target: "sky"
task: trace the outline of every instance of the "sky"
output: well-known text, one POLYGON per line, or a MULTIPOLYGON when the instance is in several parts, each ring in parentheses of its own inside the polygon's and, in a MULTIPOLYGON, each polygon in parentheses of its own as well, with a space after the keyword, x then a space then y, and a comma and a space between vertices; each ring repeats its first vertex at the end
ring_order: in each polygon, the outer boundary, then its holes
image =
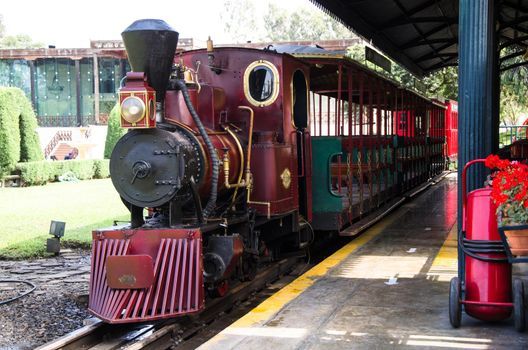
MULTIPOLYGON (((109 40, 120 39, 120 33, 134 21, 143 18, 163 19, 176 30, 180 33, 180 38, 194 38, 194 46, 204 46, 209 34, 216 43, 231 43, 231 39, 224 31, 224 26, 220 19, 220 14, 223 8, 224 0, 194 0, 188 1, 174 0, 170 1, 154 0, 141 1, 135 0, 120 1, 114 0, 92 0, 86 1, 64 0, 1 0, 0 10, 6 29, 6 35, 28 34, 35 42, 42 42, 45 46, 54 45, 58 48, 78 48, 89 47, 91 40, 109 40)), ((290 10, 300 6, 316 8, 307 0, 253 0, 258 10, 255 16, 262 17, 267 5, 271 2, 290 10)))

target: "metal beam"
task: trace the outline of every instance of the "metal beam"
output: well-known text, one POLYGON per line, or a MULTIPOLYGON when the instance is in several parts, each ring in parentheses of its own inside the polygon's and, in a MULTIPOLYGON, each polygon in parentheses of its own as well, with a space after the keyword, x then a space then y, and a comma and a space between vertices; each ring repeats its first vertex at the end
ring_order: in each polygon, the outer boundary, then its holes
MULTIPOLYGON (((510 28, 523 33, 526 34, 528 34, 528 28, 524 28, 520 26, 517 24, 513 24, 508 27, 509 28, 510 28)), ((502 30, 506 29, 508 28, 502 28, 502 30)))
MULTIPOLYGON (((400 9, 402 11, 405 13, 406 12, 406 8, 403 5, 399 0, 393 0, 397 5, 400 9)), ((420 27, 415 23, 412 24, 415 30, 423 37, 424 34, 420 27)), ((437 49, 432 44, 428 44, 428 45, 432 51, 436 54, 438 54, 439 53, 437 49)), ((443 61, 444 61, 444 59, 440 59, 443 61)))
POLYGON ((77 122, 77 126, 82 126, 81 104, 81 87, 80 89, 81 84, 80 79, 81 81, 80 64, 80 59, 76 59, 74 60, 75 64, 75 71, 76 93, 76 106, 77 122))
POLYGON ((512 39, 502 36, 508 40, 504 42, 500 45, 500 49, 502 49, 509 46, 522 43, 527 40, 528 40, 528 35, 523 35, 525 36, 522 36, 512 39))
POLYGON ((454 58, 458 57, 458 53, 456 52, 452 52, 448 53, 431 53, 423 56, 417 59, 415 59, 415 62, 421 62, 429 60, 438 58, 440 59, 444 57, 450 57, 454 58))
POLYGON ((406 18, 388 22, 384 24, 378 26, 380 30, 384 30, 398 26, 411 24, 422 23, 434 23, 453 24, 457 23, 458 18, 454 17, 443 17, 439 16, 437 17, 414 17, 406 18))
POLYGON ((458 52, 445 53, 441 53, 441 51, 446 49, 452 46, 454 44, 448 43, 436 49, 437 52, 429 53, 426 54, 414 59, 415 62, 420 62, 435 58, 438 56, 450 57, 459 55, 458 54, 458 52))
POLYGON ((408 18, 419 12, 420 12, 436 4, 438 0, 429 0, 411 9, 404 11, 403 10, 404 14, 394 19, 394 21, 396 21, 408 18))
POLYGON ((458 37, 454 37, 449 38, 429 39, 425 39, 412 42, 408 43, 409 44, 399 46, 400 49, 404 50, 420 46, 431 45, 435 44, 444 43, 456 44, 458 41, 458 37))
POLYGON ((517 63, 501 68, 500 71, 502 72, 515 68, 523 66, 528 65, 528 61, 524 61, 522 62, 517 63))
POLYGON ((501 4, 502 6, 506 6, 511 8, 520 12, 528 13, 528 7, 525 7, 518 3, 513 3, 512 1, 504 0, 501 4))
POLYGON ((93 63, 93 71, 94 105, 94 114, 96 122, 99 123, 100 121, 100 95, 99 72, 99 66, 98 57, 95 53, 92 57, 93 63))
POLYGON ((514 53, 501 57, 500 58, 500 63, 501 63, 509 59, 517 57, 522 55, 527 51, 523 50, 522 51, 518 51, 514 53))
POLYGON ((419 36, 415 37, 411 40, 408 41, 400 46, 405 46, 417 41, 421 39, 425 39, 433 35, 446 28, 446 26, 442 24, 424 33, 423 36, 419 36))
POLYGON ((369 40, 394 60, 399 62, 412 73, 419 76, 423 76, 424 72, 422 68, 414 62, 412 58, 400 50, 395 45, 390 38, 386 36, 381 32, 374 30, 374 26, 363 17, 359 13, 353 5, 348 3, 317 0, 310 0, 317 6, 345 25, 351 28, 353 23, 353 30, 360 35, 369 40))
POLYGON ((444 61, 438 63, 432 66, 428 67, 427 66, 427 71, 431 72, 435 71, 444 67, 453 66, 457 66, 458 64, 459 63, 455 60, 458 58, 458 55, 457 57, 453 57, 444 61), (456 62, 452 62, 454 59, 455 61, 456 62))
POLYGON ((524 23, 528 21, 528 16, 520 16, 511 21, 501 21, 500 28, 498 29, 502 29, 510 27, 514 25, 516 25, 524 23))

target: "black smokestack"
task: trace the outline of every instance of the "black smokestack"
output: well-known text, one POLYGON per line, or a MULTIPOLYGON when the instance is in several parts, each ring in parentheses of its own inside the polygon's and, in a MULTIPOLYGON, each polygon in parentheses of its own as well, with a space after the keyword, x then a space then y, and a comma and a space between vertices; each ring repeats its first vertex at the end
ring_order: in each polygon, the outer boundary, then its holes
POLYGON ((165 94, 177 45, 179 33, 174 30, 164 20, 150 19, 137 20, 122 32, 122 36, 132 70, 136 72, 145 72, 148 78, 148 82, 156 91, 156 97, 157 101, 162 101, 165 94))

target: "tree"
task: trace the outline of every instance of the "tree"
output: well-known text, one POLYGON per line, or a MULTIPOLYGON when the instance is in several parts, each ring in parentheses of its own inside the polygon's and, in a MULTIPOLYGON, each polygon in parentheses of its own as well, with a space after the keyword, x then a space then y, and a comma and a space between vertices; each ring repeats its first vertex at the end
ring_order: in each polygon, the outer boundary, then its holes
MULTIPOLYGON (((503 71, 501 75, 500 102, 500 119, 503 124, 512 125, 523 122, 520 118, 521 114, 528 112, 528 70, 525 65, 522 65, 503 71)), ((503 62, 502 66, 505 67, 515 64, 521 64, 525 62, 524 55, 525 49, 514 46, 506 46, 500 53, 501 57, 511 56, 503 62)))
POLYGON ((224 8, 220 16, 224 24, 225 31, 230 34, 233 40, 237 43, 260 39, 258 35, 259 30, 255 17, 256 10, 253 2, 249 0, 224 0, 224 8))
POLYGON ((2 38, 4 36, 5 32, 5 26, 3 22, 4 20, 3 21, 3 16, 4 15, 0 14, 0 38, 2 38))
POLYGON ((285 41, 308 40, 324 40, 348 38, 355 36, 346 27, 321 11, 303 6, 291 11, 273 4, 269 5, 263 17, 263 22, 258 20, 262 15, 256 16, 257 9, 251 0, 224 0, 224 7, 221 17, 226 33, 229 33, 235 42, 258 41, 285 41))
POLYGON ((506 84, 501 86, 500 109, 500 119, 503 124, 508 125, 515 125, 518 123, 523 121, 518 121, 520 114, 526 111, 526 106, 519 103, 519 98, 510 85, 506 84))
POLYGON ((430 96, 441 96, 444 98, 454 100, 458 100, 458 67, 448 66, 450 67, 444 67, 437 71, 430 74, 423 79, 423 82, 426 87, 427 93, 430 96))
POLYGON ((267 12, 264 17, 264 27, 268 40, 273 41, 320 40, 342 39, 354 36, 351 31, 341 24, 321 11, 316 11, 305 8, 299 8, 292 12, 286 10, 273 4, 269 4, 267 12))
POLYGON ((0 49, 22 49, 43 48, 44 44, 40 42, 34 42, 31 37, 25 34, 17 34, 19 35, 6 36, 0 39, 0 49))
POLYGON ((5 36, 5 27, 3 15, 0 14, 0 49, 20 49, 41 48, 45 47, 43 43, 39 42, 34 42, 29 35, 23 34, 19 34, 15 35, 5 36))

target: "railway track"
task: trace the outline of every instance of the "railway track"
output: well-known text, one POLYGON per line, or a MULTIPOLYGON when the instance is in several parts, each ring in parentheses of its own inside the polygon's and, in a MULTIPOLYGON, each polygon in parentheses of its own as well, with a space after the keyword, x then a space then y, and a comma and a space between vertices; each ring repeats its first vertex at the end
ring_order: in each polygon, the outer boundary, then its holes
POLYGON ((290 271, 299 263, 299 257, 292 257, 280 261, 265 268, 251 281, 238 284, 229 291, 226 296, 206 301, 206 309, 198 315, 182 317, 176 321, 166 321, 129 325, 110 325, 97 320, 91 324, 78 329, 62 337, 41 346, 36 350, 55 350, 62 349, 103 350, 120 349, 129 350, 152 349, 165 349, 173 347, 180 343, 183 343, 216 319, 222 314, 227 312, 239 302, 247 299, 254 293, 265 288, 267 284, 271 283, 290 271))

